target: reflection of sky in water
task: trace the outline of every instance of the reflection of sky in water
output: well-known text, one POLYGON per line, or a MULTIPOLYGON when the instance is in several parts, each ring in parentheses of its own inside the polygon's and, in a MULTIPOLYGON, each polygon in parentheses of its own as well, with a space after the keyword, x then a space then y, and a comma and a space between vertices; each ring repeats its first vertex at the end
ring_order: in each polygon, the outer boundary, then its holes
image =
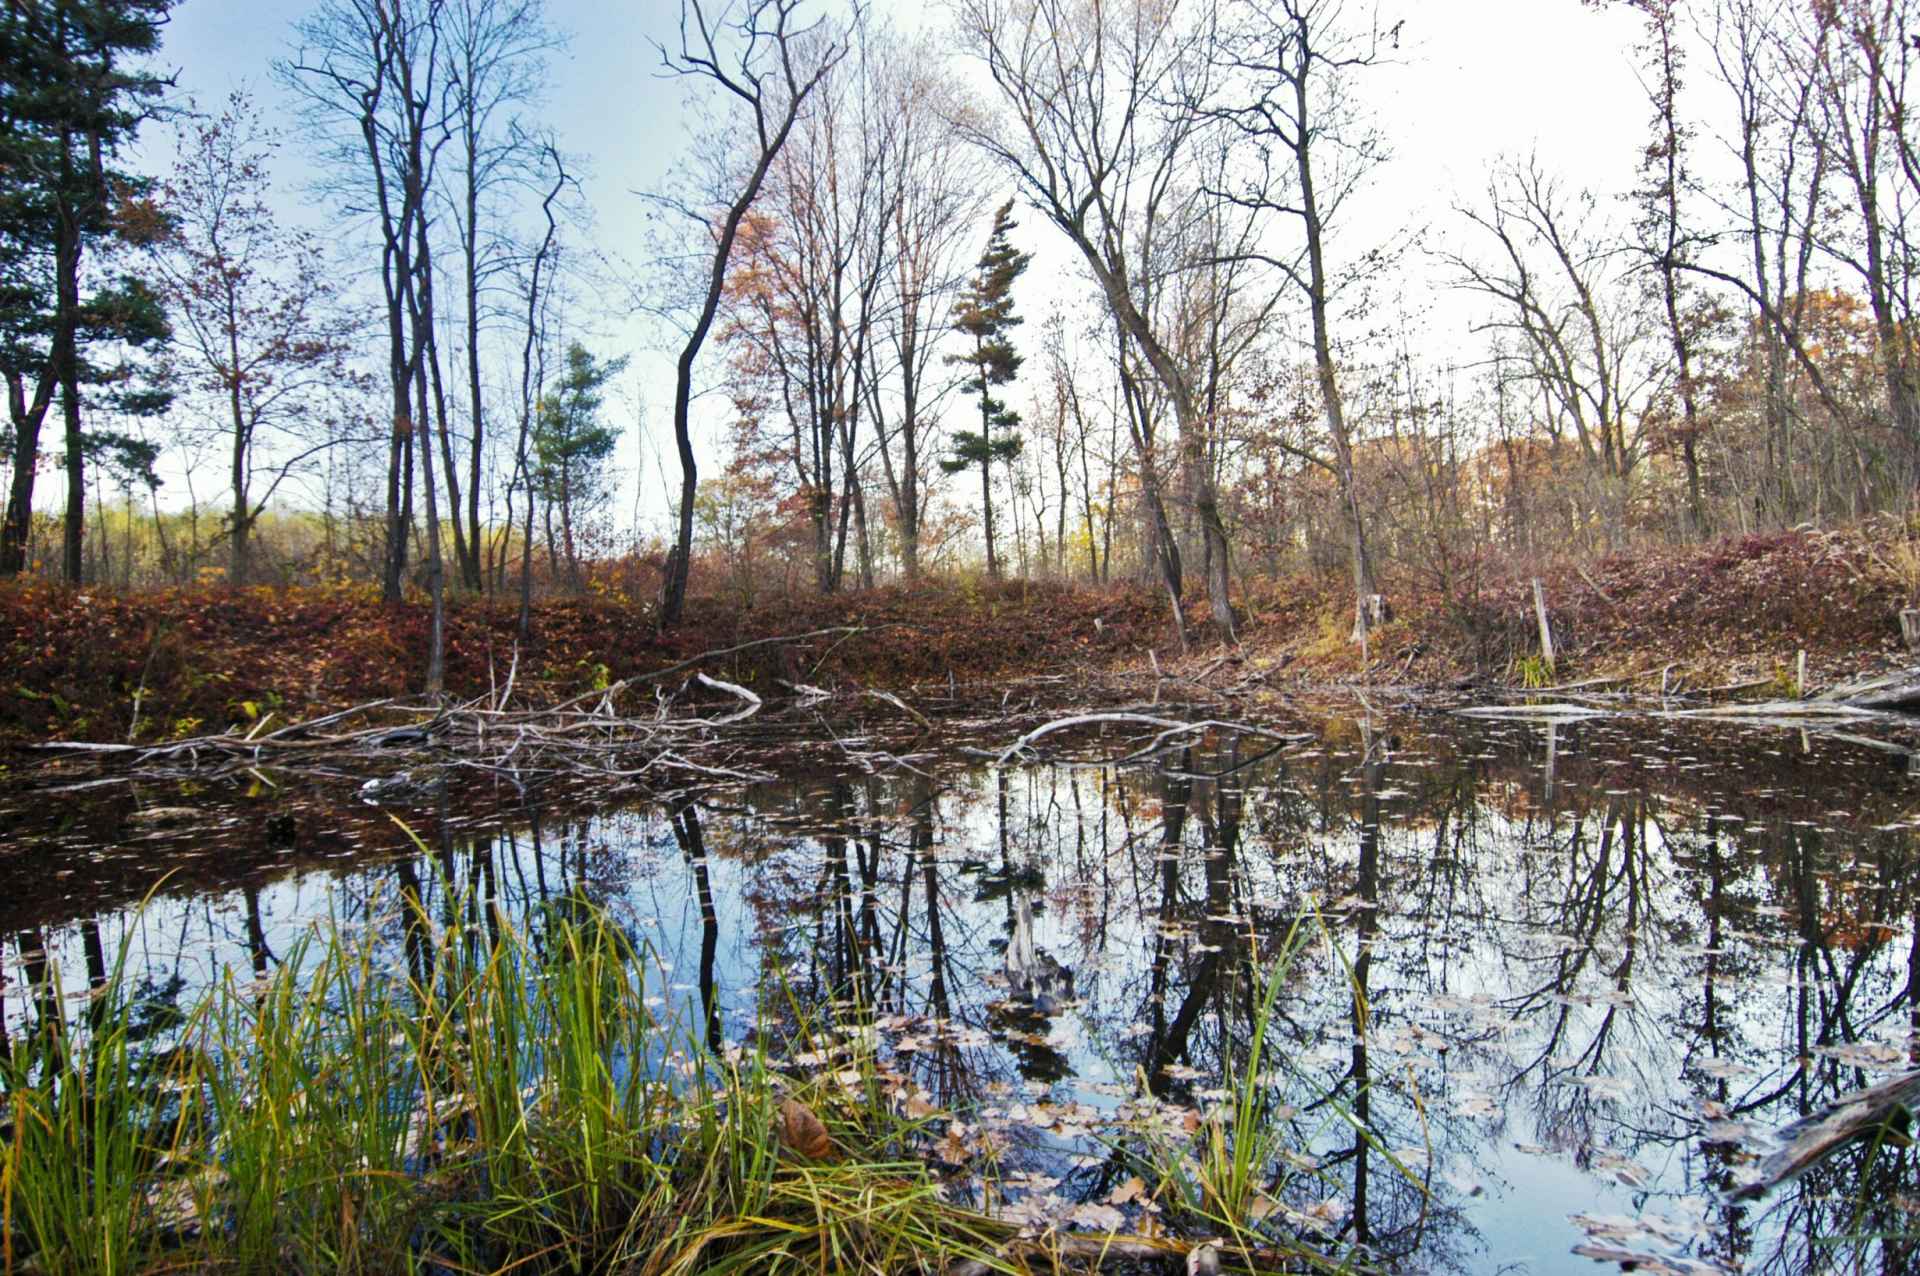
MULTIPOLYGON (((1557 729, 1550 779, 1538 728, 1402 726, 1407 741, 1334 729, 1326 742, 1208 781, 1260 749, 1222 744, 1151 770, 945 768, 935 783, 907 775, 820 779, 705 795, 691 819, 653 808, 524 823, 415 862, 432 910, 441 906, 436 874, 496 894, 512 914, 574 889, 609 904, 659 951, 667 991, 698 1012, 704 939, 701 889, 686 852, 690 821, 707 848, 715 993, 730 1038, 749 1030, 776 970, 803 999, 843 994, 857 975, 897 1042, 930 1037, 919 1017, 949 1014, 959 1048, 898 1056, 936 1099, 1015 1126, 1041 1098, 1111 1112, 1137 1072, 1156 1070, 1166 1100, 1206 1110, 1219 1106, 1223 1058, 1245 1049, 1251 988, 1239 976, 1250 933, 1268 955, 1297 920, 1307 936, 1279 997, 1278 1041, 1294 1074, 1279 1082, 1297 1147, 1323 1165, 1285 1204, 1328 1206, 1327 1217, 1419 1270, 1594 1270, 1568 1250, 1587 1236, 1569 1215, 1638 1219, 1661 1230, 1624 1232, 1630 1244, 1788 1273, 1842 1262, 1807 1239, 1854 1205, 1850 1157, 1767 1205, 1734 1211, 1715 1203, 1730 1174, 1725 1148, 1701 1140, 1781 1124, 1836 1093, 1906 1066, 1920 963, 1910 863, 1913 790, 1873 753, 1843 744, 1590 726, 1557 729), (1075 1002, 1051 1018, 1007 1014, 1003 952, 1021 899, 1033 906, 1033 946, 1073 971, 1075 1002), (1316 1097, 1363 1111, 1380 1144, 1369 1149, 1316 1097), (1426 1211, 1382 1151, 1427 1174, 1434 1196, 1426 1211), (1364 1038, 1353 1031, 1357 984, 1368 1008, 1364 1038)), ((285 957, 312 916, 393 919, 398 869, 393 865, 291 876, 251 892, 159 897, 144 914, 98 918, 99 949, 109 961, 124 938, 132 970, 188 986, 285 957)), ((89 935, 71 921, 46 933, 71 997, 83 996, 89 935)), ((1872 1198, 1896 1208, 1876 1226, 1906 1227, 1900 1200, 1920 1193, 1909 1160, 1885 1161, 1872 1198)), ((1053 1157, 1068 1199, 1093 1199, 1116 1185, 1106 1170, 1053 1157)), ((11 1034, 29 1022, 18 955, 35 941, 25 933, 12 945, 4 1023, 11 1034)), ((1080 1150, 1028 1130, 1016 1141, 1025 1158, 1080 1150)))

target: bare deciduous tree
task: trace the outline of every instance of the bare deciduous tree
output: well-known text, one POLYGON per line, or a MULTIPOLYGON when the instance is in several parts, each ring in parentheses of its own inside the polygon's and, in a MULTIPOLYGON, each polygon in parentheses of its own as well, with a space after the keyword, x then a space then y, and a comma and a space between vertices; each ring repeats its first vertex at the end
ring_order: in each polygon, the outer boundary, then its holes
POLYGON ((808 51, 806 37, 817 25, 800 21, 803 0, 726 0, 710 14, 700 0, 682 0, 678 50, 661 50, 664 66, 678 74, 706 79, 743 109, 750 122, 753 153, 748 173, 714 226, 710 266, 705 287, 692 316, 677 365, 674 414, 675 439, 681 471, 677 537, 667 565, 658 620, 662 626, 678 623, 684 608, 690 564, 698 471, 690 434, 694 366, 714 322, 740 226, 811 95, 845 52, 845 45, 832 42, 808 51))
MULTIPOLYGON (((1207 428, 1192 377, 1150 318, 1155 238, 1189 215, 1196 194, 1186 169, 1191 150, 1211 125, 1191 105, 1205 97, 1210 29, 1191 8, 1142 0, 958 0, 956 9, 963 40, 995 84, 1006 119, 961 120, 968 133, 1013 176, 1026 199, 1064 234, 1088 267, 1118 327, 1169 401, 1185 447, 1198 443, 1207 428)), ((1211 481, 1203 471, 1194 498, 1209 551, 1209 597, 1214 621, 1224 634, 1233 634, 1227 538, 1211 481)), ((1162 528, 1158 553, 1163 580, 1177 604, 1180 570, 1170 526, 1166 525, 1161 478, 1148 450, 1140 453, 1143 493, 1162 528)), ((1136 443, 1147 443, 1134 417, 1136 443)))
POLYGON ((251 99, 237 92, 220 115, 184 130, 175 171, 160 192, 173 224, 155 257, 174 319, 175 340, 195 367, 202 389, 218 402, 227 444, 233 505, 229 520, 229 579, 243 585, 251 578, 252 530, 280 486, 312 457, 334 444, 317 412, 323 396, 355 381, 347 365, 354 325, 345 314, 312 235, 280 226, 267 205, 269 159, 279 139, 258 125, 251 99))

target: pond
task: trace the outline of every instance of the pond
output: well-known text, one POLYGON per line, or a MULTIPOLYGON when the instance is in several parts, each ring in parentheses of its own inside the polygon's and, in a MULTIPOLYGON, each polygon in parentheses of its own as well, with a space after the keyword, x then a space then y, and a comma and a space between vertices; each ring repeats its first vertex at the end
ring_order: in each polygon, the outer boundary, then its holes
POLYGON ((1849 1148, 1759 1202, 1733 1202, 1758 1136, 1856 1088, 1920 1065, 1920 789, 1905 746, 1870 737, 1625 716, 1548 724, 1341 707, 1286 723, 1284 739, 1224 731, 1124 764, 1132 737, 1078 735, 1064 754, 1000 767, 964 746, 1005 746, 1015 730, 950 731, 918 753, 861 752, 851 728, 781 769, 786 777, 632 795, 465 779, 362 797, 363 777, 241 772, 218 781, 17 788, 0 803, 0 922, 8 942, 0 1024, 17 1036, 46 1016, 77 1016, 120 952, 148 995, 183 1000, 224 973, 268 975, 317 916, 389 928, 395 953, 406 943, 395 898, 418 898, 429 915, 490 904, 512 919, 569 899, 603 905, 658 957, 662 996, 680 999, 718 1046, 747 1039, 775 1006, 857 1005, 891 1065, 952 1120, 944 1172, 964 1197, 983 1150, 1013 1184, 1011 1215, 1044 1222, 1127 1198, 1128 1167, 1104 1129, 1145 1107, 1189 1129, 1232 1102, 1267 971, 1277 980, 1263 1066, 1292 1172, 1269 1208, 1294 1233, 1364 1246, 1395 1271, 1483 1273, 1606 1270, 1580 1254, 1634 1253, 1674 1271, 1910 1270, 1920 1159, 1904 1148, 1849 1148))

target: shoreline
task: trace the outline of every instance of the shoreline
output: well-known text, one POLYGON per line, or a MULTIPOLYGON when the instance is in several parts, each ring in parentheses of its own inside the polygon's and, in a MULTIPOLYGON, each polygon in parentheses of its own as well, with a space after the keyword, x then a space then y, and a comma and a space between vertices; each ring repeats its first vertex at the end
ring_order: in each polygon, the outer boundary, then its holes
MULTIPOLYGON (((1652 697, 1790 699, 1907 662, 1898 620, 1920 583, 1900 580, 1877 528, 1742 537, 1655 556, 1629 557, 1436 584, 1411 578, 1390 584, 1395 613, 1362 648, 1351 640, 1351 603, 1338 579, 1302 577, 1242 581, 1238 632, 1231 643, 1202 621, 1203 601, 1186 600, 1190 652, 1179 654, 1164 599, 1137 585, 955 580, 831 595, 740 601, 694 598, 685 625, 657 634, 646 605, 611 594, 540 601, 527 648, 516 643, 516 608, 510 601, 458 598, 448 607, 447 698, 459 702, 497 694, 509 682, 524 703, 549 706, 627 680, 705 672, 772 697, 804 687, 905 690, 917 684, 1118 678, 1141 688, 1190 686, 1213 695, 1309 695, 1351 688, 1546 695, 1634 690, 1652 697), (1538 579, 1557 659, 1543 661, 1532 584, 1538 579)), ((378 700, 417 696, 429 612, 421 601, 385 606, 366 590, 195 589, 122 594, 29 581, 0 586, 0 748, 60 741, 162 743, 225 729, 270 729, 378 700)))

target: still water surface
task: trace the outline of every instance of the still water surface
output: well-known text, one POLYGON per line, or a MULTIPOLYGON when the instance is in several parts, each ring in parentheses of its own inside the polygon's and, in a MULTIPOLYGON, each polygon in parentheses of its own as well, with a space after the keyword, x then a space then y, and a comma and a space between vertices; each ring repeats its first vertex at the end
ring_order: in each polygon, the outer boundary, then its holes
MULTIPOLYGON (((1755 1135, 1920 1061, 1920 789, 1904 753, 1855 739, 1653 720, 1606 719, 1557 726, 1347 713, 1307 722, 1292 744, 1221 734, 1132 766, 1052 762, 997 768, 950 746, 897 766, 808 765, 802 777, 636 798, 453 785, 374 809, 354 796, 360 777, 293 781, 262 775, 199 787, 111 784, 60 797, 20 790, 0 802, 0 921, 7 938, 0 1022, 13 1035, 47 1014, 73 1015, 124 944, 133 976, 160 998, 185 998, 223 972, 266 974, 316 916, 390 926, 403 946, 395 899, 417 893, 430 912, 490 902, 515 918, 568 898, 605 904, 659 954, 663 985, 720 1042, 743 1040, 781 994, 871 1007, 886 1054, 1029 1184, 1014 1208, 1045 1219, 1110 1197, 1125 1171, 1098 1140, 1104 1121, 1147 1089, 1171 1120, 1227 1103, 1223 1080, 1246 1052, 1257 985, 1247 975, 1296 941, 1277 1002, 1273 1119, 1288 1124, 1294 1173, 1279 1202, 1291 1227, 1368 1247, 1397 1271, 1601 1272, 1574 1247, 1600 1244, 1660 1257, 1676 1271, 1914 1271, 1920 1156, 1851 1150, 1759 1204, 1727 1204, 1755 1135), (1830 1238, 1870 1233, 1895 1237, 1864 1252, 1830 1238), (1010 964, 1041 997, 1009 999, 1010 964), (430 850, 414 852, 389 817, 404 818, 430 850)), ((1097 741, 1078 746, 1086 761, 1126 751, 1097 741)))

